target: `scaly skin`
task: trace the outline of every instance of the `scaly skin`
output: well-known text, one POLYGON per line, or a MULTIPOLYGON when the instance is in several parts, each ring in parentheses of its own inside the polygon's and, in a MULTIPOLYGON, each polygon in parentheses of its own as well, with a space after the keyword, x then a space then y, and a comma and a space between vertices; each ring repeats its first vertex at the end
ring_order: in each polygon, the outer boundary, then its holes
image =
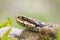
POLYGON ((26 29, 21 33, 20 38, 20 40, 40 40, 39 36, 40 38, 40 34, 36 32, 34 32, 28 29, 26 29))
MULTIPOLYGON (((51 30, 44 28, 43 28, 39 31, 41 32, 34 31, 27 29, 23 30, 20 36, 20 40, 56 40, 57 34, 57 30, 55 28, 53 31, 53 28, 51 30)), ((52 27, 58 27, 56 25, 56 24, 52 27)))

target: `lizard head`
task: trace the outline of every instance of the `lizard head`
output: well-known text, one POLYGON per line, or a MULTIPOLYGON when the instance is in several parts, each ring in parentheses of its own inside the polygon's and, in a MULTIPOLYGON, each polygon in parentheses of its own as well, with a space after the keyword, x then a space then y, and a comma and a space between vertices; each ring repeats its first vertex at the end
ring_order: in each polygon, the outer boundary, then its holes
POLYGON ((45 25, 41 24, 41 22, 31 18, 24 16, 17 16, 16 19, 17 23, 21 25, 22 26, 26 27, 26 28, 34 30, 38 30, 38 28, 40 28, 44 26, 45 25))

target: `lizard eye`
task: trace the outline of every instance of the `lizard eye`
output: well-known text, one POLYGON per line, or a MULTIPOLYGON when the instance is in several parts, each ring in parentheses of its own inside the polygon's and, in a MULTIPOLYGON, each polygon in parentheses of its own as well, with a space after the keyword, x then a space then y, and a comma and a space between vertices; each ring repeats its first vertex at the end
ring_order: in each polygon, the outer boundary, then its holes
POLYGON ((19 16, 16 18, 21 18, 19 16))
POLYGON ((20 19, 24 18, 21 16, 16 17, 19 19, 20 19))

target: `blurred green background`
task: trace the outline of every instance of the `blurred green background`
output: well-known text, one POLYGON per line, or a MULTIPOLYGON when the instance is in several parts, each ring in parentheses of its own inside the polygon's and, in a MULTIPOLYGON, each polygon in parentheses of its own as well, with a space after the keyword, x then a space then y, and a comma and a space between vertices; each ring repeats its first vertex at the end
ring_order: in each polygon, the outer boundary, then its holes
POLYGON ((60 25, 60 0, 0 0, 0 23, 1 23, 8 18, 8 17, 12 19, 13 23, 14 26, 16 24, 15 17, 15 16, 19 15, 23 15, 34 18, 35 19, 37 19, 43 22, 52 23, 59 23, 60 25))

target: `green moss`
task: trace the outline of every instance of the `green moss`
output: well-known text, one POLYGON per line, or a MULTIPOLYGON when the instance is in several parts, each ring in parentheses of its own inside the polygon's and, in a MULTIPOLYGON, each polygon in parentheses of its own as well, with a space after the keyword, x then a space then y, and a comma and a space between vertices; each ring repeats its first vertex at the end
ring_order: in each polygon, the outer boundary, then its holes
POLYGON ((0 25, 0 28, 6 27, 7 25, 11 26, 12 24, 12 22, 10 18, 6 18, 8 19, 0 25))
POLYGON ((8 40, 8 36, 10 32, 11 28, 11 26, 3 35, 1 40, 8 40))
POLYGON ((59 26, 57 36, 57 40, 60 40, 60 28, 59 26))
MULTIPOLYGON (((11 26, 12 25, 12 22, 10 18, 6 18, 8 19, 0 25, 0 28, 6 27, 7 25, 11 26)), ((8 40, 8 36, 10 32, 11 28, 11 27, 3 34, 3 35, 1 39, 2 40, 8 40)))

